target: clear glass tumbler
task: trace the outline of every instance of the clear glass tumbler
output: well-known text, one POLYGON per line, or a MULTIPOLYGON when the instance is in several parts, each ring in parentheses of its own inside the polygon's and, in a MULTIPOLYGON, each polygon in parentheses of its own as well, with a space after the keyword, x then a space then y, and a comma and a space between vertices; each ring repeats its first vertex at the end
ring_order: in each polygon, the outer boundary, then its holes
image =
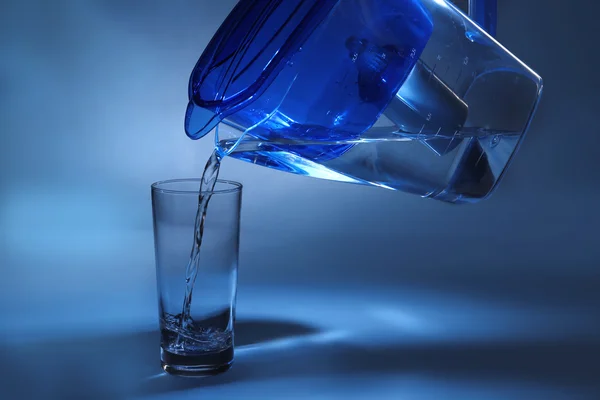
POLYGON ((196 214, 198 210, 200 179, 179 179, 157 182, 151 185, 155 251, 161 337, 161 365, 166 372, 179 375, 198 376, 214 374, 228 370, 234 360, 234 330, 239 244, 239 233, 242 184, 232 181, 218 180, 213 191, 201 193, 210 197, 204 220, 203 238, 197 262, 190 262, 190 255, 194 242, 196 214))

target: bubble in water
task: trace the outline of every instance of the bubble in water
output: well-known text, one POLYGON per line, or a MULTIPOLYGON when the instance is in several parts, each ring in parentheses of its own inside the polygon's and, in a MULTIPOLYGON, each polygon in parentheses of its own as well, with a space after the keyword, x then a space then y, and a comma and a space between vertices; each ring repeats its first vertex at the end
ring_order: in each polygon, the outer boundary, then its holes
POLYGON ((494 135, 491 140, 491 144, 490 144, 492 148, 497 146, 499 143, 501 139, 500 135, 494 135))
POLYGON ((187 327, 183 328, 180 324, 180 315, 175 316, 171 314, 166 313, 162 316, 161 325, 162 335, 166 340, 165 349, 172 353, 185 355, 187 353, 210 352, 215 352, 222 351, 231 347, 233 342, 232 331, 220 329, 214 327, 202 328, 191 318, 187 327))
POLYGON ((470 42, 475 43, 484 44, 485 42, 485 38, 480 32, 472 31, 466 31, 465 34, 466 37, 470 42))

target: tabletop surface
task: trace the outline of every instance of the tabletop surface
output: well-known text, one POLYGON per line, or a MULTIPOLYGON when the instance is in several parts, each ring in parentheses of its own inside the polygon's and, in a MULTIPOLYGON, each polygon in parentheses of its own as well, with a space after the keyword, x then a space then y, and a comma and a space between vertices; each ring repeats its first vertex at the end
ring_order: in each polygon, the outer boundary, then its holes
POLYGON ((105 303, 94 307, 83 298, 80 313, 71 311, 62 321, 49 322, 48 310, 41 310, 18 325, 13 318, 10 327, 4 321, 5 343, 2 349, 2 387, 8 398, 191 399, 276 399, 299 398, 323 399, 597 399, 600 392, 600 357, 599 325, 592 309, 483 301, 448 293, 398 288, 349 287, 344 288, 277 286, 247 286, 239 289, 235 363, 231 370, 218 376, 205 378, 180 378, 167 375, 160 370, 155 309, 144 299, 121 295, 107 296, 105 303))

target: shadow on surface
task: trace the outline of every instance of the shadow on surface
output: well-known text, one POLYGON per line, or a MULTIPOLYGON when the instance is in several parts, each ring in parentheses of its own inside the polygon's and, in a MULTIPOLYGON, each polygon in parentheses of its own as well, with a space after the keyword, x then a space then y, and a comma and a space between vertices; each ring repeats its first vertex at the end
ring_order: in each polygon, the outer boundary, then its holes
POLYGON ((86 399, 127 398, 134 394, 141 395, 166 393, 234 383, 267 381, 272 379, 333 376, 344 377, 395 374, 399 377, 417 374, 422 376, 482 384, 496 381, 507 387, 523 384, 538 384, 550 389, 561 388, 578 392, 600 394, 600 382, 597 375, 600 370, 600 340, 567 340, 552 342, 520 341, 499 341, 464 343, 399 343, 382 346, 372 339, 364 338, 363 343, 345 341, 341 338, 330 337, 313 327, 297 323, 267 320, 238 321, 236 339, 238 344, 234 366, 227 373, 207 378, 181 378, 167 375, 160 370, 158 352, 158 332, 145 332, 97 338, 55 341, 31 345, 5 346, 0 348, 0 380, 3 394, 9 394, 7 398, 86 399))
MULTIPOLYGON (((90 338, 65 339, 10 346, 0 346, 0 386, 3 394, 10 394, 9 398, 28 398, 65 399, 78 398, 109 399, 121 398, 140 391, 140 386, 145 387, 149 377, 161 375, 159 352, 159 331, 152 331, 90 338)), ((291 337, 299 337, 317 332, 314 327, 294 322, 270 320, 239 320, 236 324, 236 346, 248 346, 291 337)), ((179 390, 176 384, 164 389, 171 390, 179 390)), ((198 380, 187 380, 196 384, 198 380)))
POLYGON ((231 370, 219 376, 198 379, 180 378, 164 375, 149 380, 141 389, 144 394, 153 394, 240 382, 261 381, 280 378, 338 376, 347 375, 349 380, 354 376, 369 374, 380 376, 387 374, 409 375, 420 374, 431 378, 463 380, 474 384, 497 381, 508 387, 513 384, 517 387, 521 384, 538 384, 550 389, 562 388, 586 395, 592 393, 600 395, 600 383, 598 379, 600 368, 600 341, 586 342, 516 342, 425 344, 403 344, 380 347, 374 346, 368 347, 343 343, 320 343, 248 354, 241 352, 231 370))
POLYGON ((309 335, 318 332, 317 328, 295 322, 291 322, 263 320, 243 320, 236 323, 235 332, 235 347, 252 345, 279 339, 309 335))

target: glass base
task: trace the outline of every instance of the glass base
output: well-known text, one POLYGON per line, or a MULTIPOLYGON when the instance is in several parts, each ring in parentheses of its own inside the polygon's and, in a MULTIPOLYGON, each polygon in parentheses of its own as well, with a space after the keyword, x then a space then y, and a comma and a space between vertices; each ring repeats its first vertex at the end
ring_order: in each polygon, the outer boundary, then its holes
POLYGON ((192 377, 198 377, 216 375, 225 372, 230 369, 233 363, 233 347, 219 352, 202 354, 198 355, 180 355, 172 353, 161 348, 161 365, 163 370, 168 373, 174 375, 192 377))
POLYGON ((174 375, 189 377, 200 377, 216 375, 225 372, 230 369, 233 362, 224 365, 218 366, 203 366, 205 365, 189 366, 173 365, 161 362, 162 369, 169 374, 174 375))

